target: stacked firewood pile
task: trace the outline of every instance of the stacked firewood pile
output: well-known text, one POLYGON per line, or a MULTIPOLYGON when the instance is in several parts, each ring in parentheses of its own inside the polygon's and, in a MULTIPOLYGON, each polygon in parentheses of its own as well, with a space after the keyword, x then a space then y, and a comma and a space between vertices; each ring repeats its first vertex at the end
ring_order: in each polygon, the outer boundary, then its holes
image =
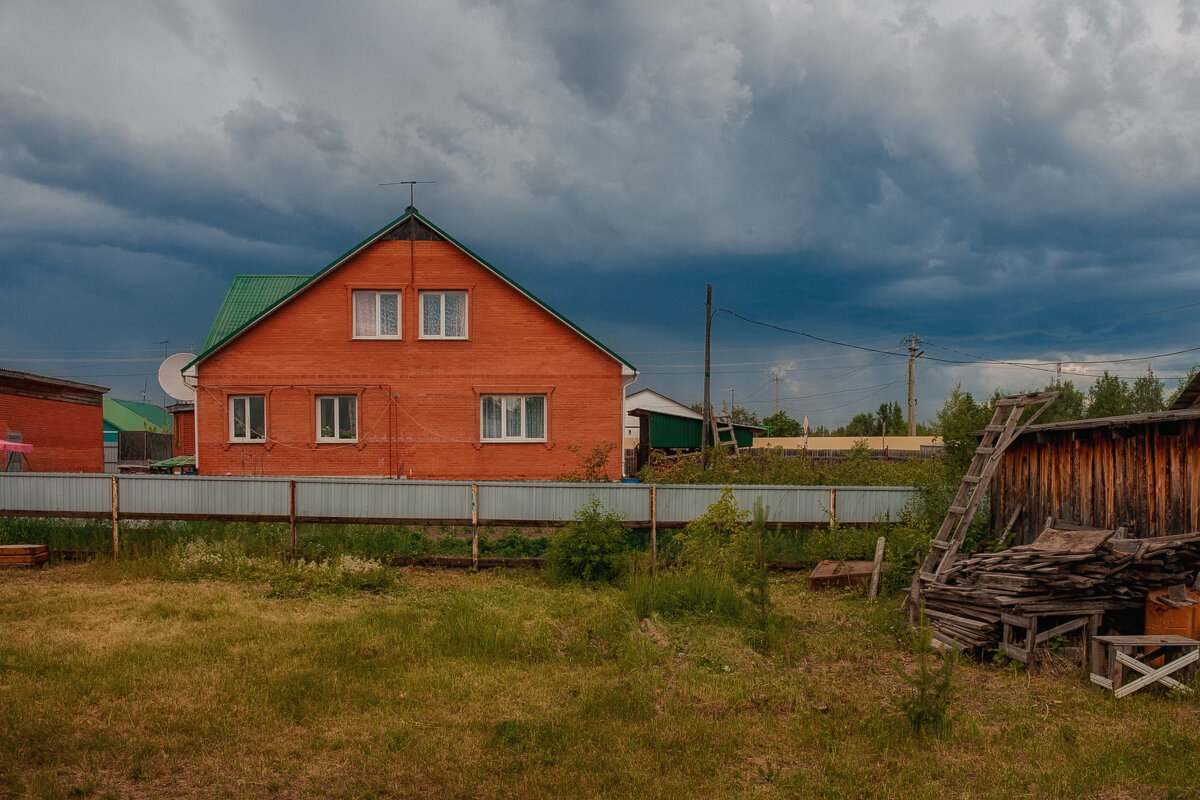
POLYGON ((931 627, 945 641, 986 650, 996 649, 1001 637, 1001 614, 1047 614, 1080 615, 1097 612, 1142 607, 1148 592, 1164 585, 1192 583, 1200 566, 1200 534, 1140 539, 1113 538, 1117 531, 1046 529, 1034 543, 998 552, 961 556, 939 580, 923 589, 924 613, 931 627))

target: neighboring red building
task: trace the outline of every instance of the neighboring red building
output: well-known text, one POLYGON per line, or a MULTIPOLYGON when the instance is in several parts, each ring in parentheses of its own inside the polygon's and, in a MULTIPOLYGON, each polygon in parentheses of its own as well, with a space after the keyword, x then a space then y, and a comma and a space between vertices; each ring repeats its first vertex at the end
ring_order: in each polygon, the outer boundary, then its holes
MULTIPOLYGON (((42 472, 104 472, 103 435, 103 395, 109 390, 105 387, 28 373, 0 369, 0 436, 7 440, 33 445, 34 449, 28 456, 28 467, 23 461, 20 467, 42 472)), ((6 468, 9 455, 6 451, 0 457, 7 460, 0 464, 0 469, 6 468)))
POLYGON ((623 389, 637 375, 632 366, 411 209, 314 276, 238 276, 226 297, 200 354, 183 372, 196 387, 197 464, 201 474, 352 475, 455 479, 547 479, 580 469, 582 455, 608 447, 608 475, 620 477, 623 389))
POLYGON ((166 407, 166 410, 171 414, 173 421, 173 448, 175 456, 194 455, 196 441, 194 403, 177 403, 166 407))

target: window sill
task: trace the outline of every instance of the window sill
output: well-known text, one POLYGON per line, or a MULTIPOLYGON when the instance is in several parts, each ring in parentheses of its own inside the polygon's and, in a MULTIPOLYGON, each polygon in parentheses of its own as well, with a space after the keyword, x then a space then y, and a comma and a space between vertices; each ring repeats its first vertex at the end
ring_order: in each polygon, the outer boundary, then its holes
POLYGON ((484 439, 479 442, 480 445, 518 445, 522 444, 537 445, 545 445, 549 444, 548 439, 541 439, 484 439))
POLYGON ((241 446, 262 447, 268 450, 272 448, 272 444, 266 440, 228 440, 220 444, 222 451, 227 451, 236 446, 241 446))

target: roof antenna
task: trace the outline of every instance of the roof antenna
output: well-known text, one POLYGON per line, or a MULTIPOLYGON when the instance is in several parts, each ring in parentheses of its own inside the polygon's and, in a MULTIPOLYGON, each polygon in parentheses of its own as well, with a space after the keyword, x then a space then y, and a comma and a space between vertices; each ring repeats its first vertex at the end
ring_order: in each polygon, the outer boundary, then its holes
POLYGON ((410 186, 410 201, 409 208, 415 210, 414 193, 414 187, 418 184, 432 184, 436 182, 432 181, 420 181, 410 180, 408 181, 404 181, 389 183, 380 183, 379 186, 408 185, 410 186))

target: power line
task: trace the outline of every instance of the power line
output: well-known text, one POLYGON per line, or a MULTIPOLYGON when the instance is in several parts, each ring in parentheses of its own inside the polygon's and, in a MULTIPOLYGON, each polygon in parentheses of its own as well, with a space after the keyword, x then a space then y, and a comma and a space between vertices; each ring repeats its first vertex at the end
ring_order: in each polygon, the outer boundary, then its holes
POLYGON ((894 354, 894 351, 872 348, 822 337, 777 325, 748 318, 728 309, 718 308, 713 313, 724 312, 747 323, 780 331, 822 342, 869 352, 894 354))
MULTIPOLYGON (((748 323, 843 347, 889 355, 905 357, 906 353, 895 350, 884 350, 831 339, 761 321, 748 318, 730 310, 716 309, 748 323)), ((932 346, 974 359, 970 361, 947 359, 925 356, 926 360, 950 364, 996 364, 1047 372, 1057 372, 1042 365, 1052 365, 1060 362, 1044 362, 1036 361, 1029 363, 992 359, 943 346, 926 342, 932 346)), ((1124 363, 1162 358, 1193 352, 1200 351, 1200 347, 1193 347, 1169 352, 1118 359, 1094 360, 1079 360, 1075 361, 1062 359, 1060 363, 1071 364, 1099 364, 1124 363)))

